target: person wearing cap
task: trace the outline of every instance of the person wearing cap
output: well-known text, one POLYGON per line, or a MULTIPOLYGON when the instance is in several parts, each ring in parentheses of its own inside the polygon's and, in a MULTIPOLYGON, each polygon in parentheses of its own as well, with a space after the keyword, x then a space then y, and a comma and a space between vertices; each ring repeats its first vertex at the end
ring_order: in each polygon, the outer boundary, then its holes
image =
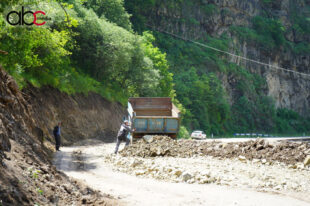
POLYGON ((119 147, 122 141, 125 141, 126 142, 125 147, 129 145, 130 141, 131 140, 127 138, 128 133, 131 132, 136 131, 133 129, 131 129, 130 124, 131 123, 127 120, 125 120, 123 124, 121 126, 117 136, 117 141, 115 151, 114 153, 117 154, 119 147))

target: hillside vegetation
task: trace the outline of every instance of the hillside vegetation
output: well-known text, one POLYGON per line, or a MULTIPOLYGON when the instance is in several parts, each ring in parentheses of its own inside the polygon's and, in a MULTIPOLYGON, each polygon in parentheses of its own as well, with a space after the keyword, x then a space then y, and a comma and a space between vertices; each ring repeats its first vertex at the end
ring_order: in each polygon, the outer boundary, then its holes
MULTIPOLYGON (((104 97, 111 100, 118 101, 125 104, 129 96, 174 96, 172 74, 168 72, 168 67, 165 55, 152 45, 154 38, 149 32, 139 36, 132 31, 129 16, 125 11, 122 1, 68 1, 64 2, 50 1, 34 1, 27 5, 17 1, 15 2, 2 3, 2 10, 22 9, 18 5, 23 5, 30 10, 44 10, 51 19, 44 26, 12 26, 7 23, 4 16, 0 16, 0 49, 9 53, 0 57, 1 65, 16 78, 20 86, 24 87, 29 83, 37 87, 45 85, 50 85, 70 94, 79 93, 87 93, 91 91, 99 93, 104 97)), ((26 15, 28 23, 33 17, 26 15)))
MULTIPOLYGON (((29 84, 38 87, 49 85, 69 94, 95 92, 112 101, 118 101, 125 105, 129 96, 170 96, 183 112, 183 121, 182 134, 187 134, 186 130, 203 129, 209 134, 222 135, 237 132, 262 132, 286 134, 301 134, 310 130, 310 120, 287 108, 276 109, 274 100, 266 95, 266 80, 258 74, 253 73, 241 66, 231 62, 221 55, 192 44, 155 31, 151 32, 146 25, 148 13, 165 3, 159 0, 133 1, 113 0, 59 0, 41 1, 37 0, 29 1, 26 5, 23 1, 16 0, 0 2, 0 11, 4 13, 0 18, 0 50, 4 51, 0 56, 0 63, 17 81, 21 89, 29 84), (47 20, 44 26, 11 26, 6 22, 5 15, 8 11, 21 9, 21 5, 30 10, 43 10, 51 20, 47 20), (236 81, 234 88, 238 94, 230 101, 220 78, 224 75, 232 75, 236 81)), ((267 14, 263 16, 254 17, 252 27, 242 26, 231 26, 230 32, 236 34, 242 40, 251 42, 268 50, 283 47, 300 54, 309 52, 309 43, 302 41, 296 44, 286 40, 284 36, 285 31, 282 23, 267 14), (268 45, 261 43, 268 41, 268 45)), ((231 40, 226 32, 219 36, 206 35, 205 39, 197 40, 220 49, 227 51, 231 48, 231 40)), ((302 35, 309 35, 308 16, 300 16, 296 12, 294 29, 302 35)), ((204 6, 204 11, 210 16, 218 11, 217 5, 198 2, 204 6)), ((168 1, 169 9, 173 11, 182 6, 183 1, 168 1)), ((176 20, 192 25, 199 24, 198 20, 190 17, 176 20)), ((263 1, 266 7, 270 6, 270 1, 263 1)), ((26 16, 26 21, 31 21, 32 16, 26 16)), ((190 0, 191 5, 198 3, 190 0)))
MULTIPOLYGON (((279 1, 255 1, 246 3, 242 1, 205 1, 195 0, 189 1, 136 0, 124 2, 131 16, 135 31, 141 32, 148 30, 152 30, 156 40, 155 44, 165 52, 170 66, 170 70, 174 75, 174 81, 177 98, 187 110, 184 116, 183 124, 190 129, 203 129, 209 134, 221 135, 236 132, 264 132, 276 134, 298 134, 309 133, 310 128, 309 119, 288 108, 276 108, 274 99, 267 95, 267 82, 263 74, 252 70, 265 71, 257 65, 237 63, 228 56, 167 34, 167 32, 211 46, 221 50, 248 57, 241 45, 246 45, 248 51, 253 53, 251 59, 260 60, 264 55, 272 56, 290 53, 293 59, 299 55, 306 60, 310 52, 309 28, 310 22, 310 5, 299 8, 303 1, 289 1, 289 11, 282 11, 280 7, 286 4, 279 1), (281 13, 289 12, 288 20, 280 19, 281 13), (250 14, 244 9, 259 11, 259 14, 250 14), (252 3, 256 4, 256 8, 251 8, 252 3), (242 11, 238 11, 238 6, 242 7, 242 11), (248 65, 247 69, 244 65, 248 65)), ((285 67, 294 67, 286 62, 285 67)))

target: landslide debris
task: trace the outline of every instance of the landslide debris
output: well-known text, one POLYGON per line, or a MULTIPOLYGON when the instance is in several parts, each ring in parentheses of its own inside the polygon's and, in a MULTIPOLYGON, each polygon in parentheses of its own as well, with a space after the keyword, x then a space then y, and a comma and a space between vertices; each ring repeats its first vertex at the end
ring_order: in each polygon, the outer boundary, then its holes
POLYGON ((109 154, 105 156, 105 161, 113 165, 113 169, 117 171, 122 172, 139 177, 148 178, 153 178, 159 180, 180 183, 178 182, 201 184, 211 184, 226 185, 241 188, 254 188, 263 191, 277 192, 284 191, 298 192, 308 200, 310 188, 310 166, 303 166, 303 163, 297 163, 295 169, 282 162, 272 162, 272 164, 265 163, 261 160, 256 159, 250 160, 245 160, 237 158, 230 159, 226 158, 221 159, 210 156, 201 156, 190 158, 165 157, 151 157, 147 158, 139 157, 123 157, 119 155, 111 155, 109 154))
POLYGON ((56 170, 50 161, 51 151, 44 146, 43 141, 42 131, 34 119, 31 105, 27 103, 26 96, 19 89, 14 79, 5 72, 0 65, 0 205, 6 206, 9 205, 101 205, 114 205, 109 203, 112 198, 107 198, 102 194, 89 188, 81 183, 69 178, 64 174, 56 170))
POLYGON ((146 157, 167 156, 177 156, 177 151, 181 150, 180 149, 179 146, 180 146, 179 142, 176 141, 167 136, 155 136, 151 138, 146 140, 142 138, 133 144, 127 147, 119 153, 123 156, 133 156, 146 157))
POLYGON ((287 164, 294 164, 298 162, 304 162, 307 156, 310 155, 310 146, 308 143, 283 141, 275 144, 271 144, 266 140, 258 138, 258 139, 245 142, 225 143, 214 141, 210 142, 187 140, 174 140, 167 136, 155 136, 149 141, 141 139, 126 148, 119 153, 123 156, 150 157, 164 156, 175 157, 181 157, 183 158, 197 156, 205 156, 207 155, 222 158, 242 158, 250 160, 259 159, 270 162, 271 161, 276 161, 283 162, 287 164))

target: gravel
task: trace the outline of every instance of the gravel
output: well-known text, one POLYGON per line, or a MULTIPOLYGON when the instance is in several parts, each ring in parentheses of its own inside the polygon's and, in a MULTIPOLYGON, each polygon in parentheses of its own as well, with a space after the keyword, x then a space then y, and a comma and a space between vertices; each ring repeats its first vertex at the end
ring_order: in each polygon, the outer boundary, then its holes
POLYGON ((112 164, 115 170, 142 177, 153 178, 160 180, 174 182, 185 182, 191 184, 208 184, 212 183, 220 185, 225 185, 244 188, 253 188, 264 191, 281 191, 306 192, 310 191, 310 146, 306 143, 287 142, 271 143, 259 138, 254 141, 236 143, 208 142, 188 140, 181 140, 177 141, 165 136, 155 136, 147 141, 142 139, 136 142, 132 145, 122 150, 119 155, 109 155, 105 156, 105 161, 112 164))
POLYGON ((112 164, 115 170, 142 177, 153 178, 160 180, 174 182, 181 182, 203 184, 207 184, 214 183, 220 185, 225 185, 243 188, 253 188, 265 191, 278 191, 283 190, 299 192, 306 192, 310 191, 310 166, 305 166, 301 163, 296 165, 296 167, 279 162, 268 162, 265 160, 260 160, 256 159, 252 160, 241 158, 225 159, 221 159, 208 156, 206 157, 185 158, 165 157, 153 157, 149 158, 133 157, 126 157, 111 155, 105 156, 105 161, 112 164))

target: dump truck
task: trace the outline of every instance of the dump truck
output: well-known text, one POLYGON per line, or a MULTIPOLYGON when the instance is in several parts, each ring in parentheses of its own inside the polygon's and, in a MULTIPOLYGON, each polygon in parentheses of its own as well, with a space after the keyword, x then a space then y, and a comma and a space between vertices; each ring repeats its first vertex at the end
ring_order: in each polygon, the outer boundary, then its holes
POLYGON ((167 97, 143 97, 139 98, 129 98, 128 103, 128 109, 129 119, 132 123, 132 128, 136 128, 132 135, 134 138, 140 138, 146 135, 166 135, 176 139, 180 126, 180 112, 178 108, 173 104, 171 98, 167 97))

